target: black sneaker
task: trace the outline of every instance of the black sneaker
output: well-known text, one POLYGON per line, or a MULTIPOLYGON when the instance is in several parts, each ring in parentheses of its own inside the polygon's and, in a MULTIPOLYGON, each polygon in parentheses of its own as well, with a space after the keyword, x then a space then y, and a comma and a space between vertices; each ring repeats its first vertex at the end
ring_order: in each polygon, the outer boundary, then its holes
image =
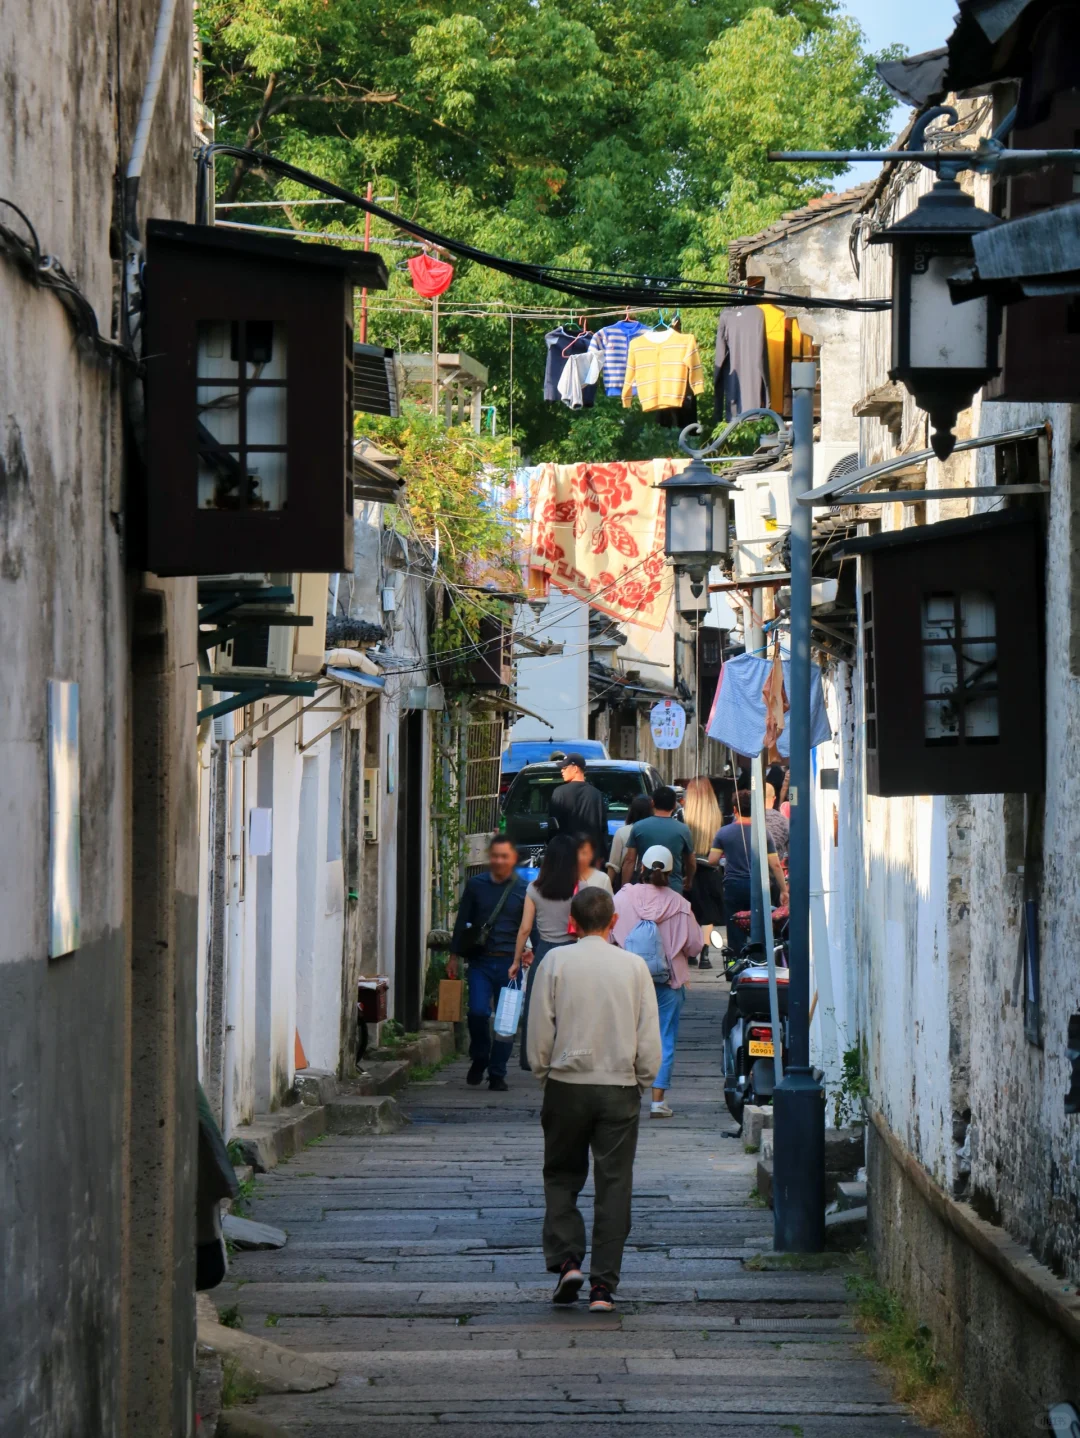
POLYGON ((486 1065, 477 1062, 473 1062, 470 1067, 466 1076, 466 1083, 470 1086, 478 1086, 482 1083, 486 1069, 486 1065))
POLYGON ((489 1091, 500 1092, 507 1092, 509 1088, 505 1078, 500 1076, 491 1076, 488 1085, 489 1091))
POLYGON ((589 1307, 590 1312, 612 1312, 615 1308, 615 1300, 610 1288, 604 1283, 594 1283, 591 1287, 589 1307))
POLYGON ((559 1277, 552 1298, 553 1303, 559 1305, 570 1304, 576 1300, 579 1292, 584 1283, 584 1276, 580 1269, 578 1260, 569 1257, 562 1265, 559 1271, 559 1277))
POLYGON ((576 1258, 568 1258, 559 1270, 559 1280, 551 1297, 552 1303, 574 1303, 586 1279, 576 1258))

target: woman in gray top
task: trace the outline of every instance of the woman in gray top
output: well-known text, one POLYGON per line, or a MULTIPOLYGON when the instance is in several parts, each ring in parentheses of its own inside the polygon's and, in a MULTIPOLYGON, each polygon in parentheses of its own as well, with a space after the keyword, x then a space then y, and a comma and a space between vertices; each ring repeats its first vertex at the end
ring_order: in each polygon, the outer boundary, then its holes
POLYGON ((526 1039, 530 999, 535 970, 551 948, 575 942, 576 936, 569 932, 570 906, 579 881, 578 840, 574 835, 557 833, 547 843, 537 879, 528 885, 521 924, 518 932, 513 963, 509 971, 509 979, 514 979, 523 967, 528 971, 521 1028, 520 1061, 522 1069, 529 1070, 526 1039), (532 938, 531 954, 526 952, 526 943, 532 938))

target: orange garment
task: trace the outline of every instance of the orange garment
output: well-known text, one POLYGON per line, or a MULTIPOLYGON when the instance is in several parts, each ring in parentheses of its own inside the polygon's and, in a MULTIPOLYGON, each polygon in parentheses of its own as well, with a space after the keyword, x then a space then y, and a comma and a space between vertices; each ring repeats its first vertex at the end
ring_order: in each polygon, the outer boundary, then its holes
POLYGON ((635 386, 643 410, 677 409, 682 406, 689 388, 698 396, 704 392, 704 379, 697 340, 693 335, 671 330, 659 336, 656 331, 649 331, 632 339, 629 347, 626 372, 622 389, 623 407, 630 407, 635 386))
POLYGON ((765 326, 769 373, 769 403, 771 408, 778 413, 782 413, 784 397, 784 363, 786 314, 775 305, 765 304, 759 307, 765 322, 765 326))

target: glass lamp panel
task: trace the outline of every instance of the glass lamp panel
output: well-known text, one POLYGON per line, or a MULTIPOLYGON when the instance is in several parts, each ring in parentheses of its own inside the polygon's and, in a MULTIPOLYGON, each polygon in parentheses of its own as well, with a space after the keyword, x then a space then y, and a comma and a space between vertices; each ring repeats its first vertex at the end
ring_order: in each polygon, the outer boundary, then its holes
POLYGON ((246 374, 249 379, 284 380, 287 374, 286 326, 276 322, 247 320, 244 326, 246 357, 246 374))
POLYGON ((226 320, 205 319, 197 322, 197 365, 196 374, 199 379, 237 380, 239 374, 232 334, 232 324, 226 320))
POLYGON ((246 392, 247 410, 247 444, 254 447, 283 445, 287 443, 286 432, 287 390, 283 385, 275 386, 252 385, 246 392))
POLYGON ((669 491, 669 499, 666 552, 675 557, 703 554, 707 539, 708 508, 700 503, 698 494, 678 494, 669 491))
POLYGON ((198 385, 196 393, 197 416, 200 424, 221 446, 236 446, 239 442, 239 411, 240 399, 238 390, 220 385, 198 385))
POLYGON ((987 365, 989 302, 986 296, 953 306, 947 280, 963 268, 963 259, 955 255, 928 255, 916 250, 910 281, 910 341, 909 362, 912 369, 985 369, 987 365))
POLYGON ((280 452, 249 450, 247 454, 248 488, 248 504, 249 508, 275 511, 282 510, 285 506, 287 495, 287 453, 280 452))
POLYGON ((212 452, 205 449, 200 451, 197 475, 197 501, 200 509, 235 510, 245 507, 240 480, 241 468, 238 451, 217 450, 212 452))

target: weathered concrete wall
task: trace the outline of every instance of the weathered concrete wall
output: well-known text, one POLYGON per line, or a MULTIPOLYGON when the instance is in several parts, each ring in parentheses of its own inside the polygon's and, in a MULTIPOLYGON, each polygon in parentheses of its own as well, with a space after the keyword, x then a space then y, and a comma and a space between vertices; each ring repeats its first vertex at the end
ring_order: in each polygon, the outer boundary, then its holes
POLYGON ((936 1355, 957 1383, 964 1404, 988 1438, 1006 1438, 1047 1431, 1046 1413, 1051 1404, 1070 1401, 1080 1407, 1080 1343, 1075 1298, 1070 1328, 1052 1320, 1058 1288, 1049 1272, 1032 1265, 1021 1246, 1002 1239, 999 1230, 980 1222, 975 1210, 919 1183, 910 1161, 901 1160, 874 1124, 868 1125, 869 1248, 879 1280, 903 1296, 908 1306, 933 1331, 936 1355))
MULTIPOLYGON (((194 591, 187 580, 160 585, 158 600, 135 603, 140 581, 124 572, 124 450, 118 373, 77 351, 68 318, 53 295, 33 289, 7 260, 0 260, 0 649, 6 662, 0 714, 0 1010, 4 1017, 0 1090, 0 1203, 4 1214, 0 1293, 0 1427, 5 1435, 188 1434, 192 1427, 195 945, 194 591), (80 684, 82 937, 78 951, 48 961, 46 682, 53 676, 80 684), (135 832, 159 861, 149 875, 133 866, 135 832), (144 646, 132 679, 132 632, 144 646)), ((109 251, 116 174, 125 163, 158 10, 155 0, 25 4, 1 0, 0 77, 4 111, 0 192, 26 210, 45 250, 58 256, 89 297, 105 334, 111 334, 117 275, 109 251)), ((180 0, 144 177, 142 213, 190 217, 193 190, 190 154, 190 2, 180 0)))
MULTIPOLYGON (((1075 627, 1076 413, 1064 406, 1010 405, 977 400, 956 424, 958 438, 1051 421, 1050 491, 1046 513, 1045 591, 1047 794, 881 800, 865 796, 862 774, 861 669, 857 672, 845 742, 859 783, 844 799, 853 861, 847 866, 854 956, 859 972, 859 1025, 872 1101, 901 1147, 895 1151, 877 1134, 870 1145, 871 1245, 877 1271, 932 1328, 942 1355, 962 1383, 966 1401, 989 1434, 1032 1430, 1050 1401, 1077 1397, 1078 1354, 980 1254, 975 1228, 953 1220, 957 1197, 970 1201, 1003 1252, 1011 1240, 1045 1266, 1040 1281, 1059 1292, 1080 1276, 1080 1126, 1062 1110, 1068 1075, 1065 1040, 1069 1015, 1080 1011, 1080 975, 1075 960, 1077 827, 1073 755, 1080 735, 1080 692, 1068 658, 1075 627), (1041 1044, 1025 1037, 1021 929, 1025 875, 1039 902, 1042 999, 1041 1044)), ((875 419, 861 420, 861 456, 864 464, 927 445, 927 421, 906 396, 898 434, 875 419)), ((997 499, 928 501, 924 514, 892 504, 856 516, 884 528, 956 517, 1001 503, 997 499)), ((992 449, 927 464, 927 488, 995 482, 992 449)), ((866 315, 861 344, 863 394, 886 382, 889 359, 888 316, 866 315)), ((934 181, 928 172, 916 171, 893 194, 877 221, 900 219, 934 181)), ((860 245, 864 294, 888 292, 887 250, 860 245)), ((971 179, 978 204, 988 206, 987 181, 971 179)), ((980 102, 963 102, 968 119, 980 102)))
MULTIPOLYGON (((1068 640, 1079 614, 1071 567, 1078 542, 1076 509, 1080 486, 1080 465, 1076 457, 1078 411, 1069 407, 985 403, 981 415, 982 432, 1000 432, 1049 419, 1053 433, 1046 552, 1046 685, 1047 781, 1041 843, 1037 816, 1043 796, 977 796, 972 802, 970 1021, 971 1025, 970 1148, 972 1203, 1022 1241, 1058 1275, 1080 1282, 1080 1121, 1064 1113, 1063 1098, 1069 1082, 1066 1038, 1069 1015, 1080 1012, 1080 967, 1075 956, 1080 903, 1075 874, 1080 825, 1075 796, 1080 777, 1075 757, 1080 743, 1080 680, 1069 671, 1068 640), (1019 964, 1025 867, 1033 868, 1039 907, 1042 1013, 1041 1046, 1025 1038, 1022 972, 1019 964), (1034 816, 1033 837, 1025 856, 1024 830, 1034 816)), ((987 454, 980 462, 980 482, 992 483, 992 458, 987 454)))

